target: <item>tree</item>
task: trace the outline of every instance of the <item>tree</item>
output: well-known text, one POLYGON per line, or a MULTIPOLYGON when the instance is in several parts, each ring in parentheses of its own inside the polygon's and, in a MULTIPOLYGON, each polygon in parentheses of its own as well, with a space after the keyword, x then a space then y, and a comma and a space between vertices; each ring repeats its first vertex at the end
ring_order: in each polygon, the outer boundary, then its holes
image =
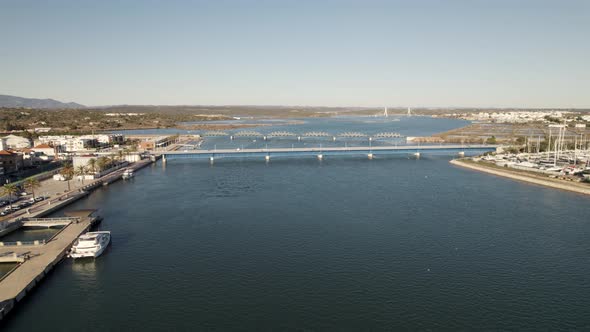
POLYGON ((88 162, 88 166, 93 173, 97 172, 96 171, 97 164, 97 160, 95 158, 91 158, 88 162))
POLYGON ((99 157, 96 162, 96 164, 98 168, 99 172, 101 172, 106 168, 107 164, 107 159, 109 158, 103 157, 99 157))
POLYGON ((26 189, 30 189, 32 193, 33 199, 35 199, 35 189, 37 189, 41 187, 41 185, 38 179, 34 178, 29 178, 24 181, 24 186, 26 189))
POLYGON ((67 165, 66 165, 61 169, 60 173, 64 178, 67 182, 68 186, 68 191, 71 191, 70 182, 74 175, 74 171, 73 167, 69 164, 67 165))
POLYGON ((124 152, 123 150, 118 150, 117 155, 119 162, 121 162, 123 160, 124 152))
POLYGON ((18 190, 19 191, 18 187, 14 184, 6 184, 1 188, 3 189, 3 193, 4 195, 8 195, 9 199, 9 206, 12 210, 12 196, 17 194, 18 190))
POLYGON ((496 137, 494 136, 491 137, 486 140, 487 145, 488 144, 496 144, 497 142, 496 137))
POLYGON ((87 172, 87 168, 85 166, 81 165, 80 165, 75 169, 75 173, 77 176, 81 176, 82 181, 82 185, 84 185, 84 176, 85 176, 87 172))

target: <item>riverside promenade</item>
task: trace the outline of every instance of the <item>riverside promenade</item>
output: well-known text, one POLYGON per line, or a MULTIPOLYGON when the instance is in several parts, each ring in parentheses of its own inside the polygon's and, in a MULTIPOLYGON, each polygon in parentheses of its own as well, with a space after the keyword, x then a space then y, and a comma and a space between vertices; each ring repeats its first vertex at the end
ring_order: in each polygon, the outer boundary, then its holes
MULTIPOLYGON (((79 236, 89 230, 93 224, 100 220, 96 217, 91 215, 90 211, 83 211, 72 218, 68 224, 51 239, 45 243, 23 243, 19 245, 0 246, 0 261, 17 263, 16 267, 0 279, 0 321, 35 285, 65 257, 67 252, 79 236)), ((24 218, 30 219, 45 216, 70 204, 88 195, 94 189, 121 179, 124 168, 94 181, 83 187, 66 193, 58 197, 38 204, 29 209, 29 213, 23 211, 9 220, 3 221, 0 234, 3 235, 22 227, 24 218)), ((131 164, 128 168, 137 170, 154 162, 150 158, 131 164)))
POLYGON ((583 183, 567 182, 562 180, 549 178, 545 176, 536 175, 517 170, 505 169, 498 169, 479 163, 469 162, 459 159, 455 159, 450 161, 451 164, 458 166, 494 175, 508 178, 529 183, 553 188, 577 193, 586 195, 590 195, 590 185, 582 184, 583 183))

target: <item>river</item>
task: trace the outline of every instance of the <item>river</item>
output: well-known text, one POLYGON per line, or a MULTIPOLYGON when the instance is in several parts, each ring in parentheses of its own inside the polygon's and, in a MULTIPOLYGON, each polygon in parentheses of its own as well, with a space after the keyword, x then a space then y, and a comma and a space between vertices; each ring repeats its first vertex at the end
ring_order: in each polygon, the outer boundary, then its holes
MULTIPOLYGON (((62 331, 147 330, 481 330, 527 330, 590 329, 590 240, 590 205, 587 197, 492 176, 452 166, 448 162, 453 156, 424 154, 419 160, 403 155, 374 158, 343 157, 273 160, 222 160, 213 165, 201 160, 173 160, 164 165, 159 163, 138 172, 133 180, 113 183, 67 209, 98 208, 104 220, 100 228, 112 231, 113 245, 96 261, 64 261, 5 319, 2 331, 58 330, 62 331)), ((425 135, 459 126, 463 123, 427 118, 396 122, 381 128, 413 135, 425 135)), ((370 131, 376 128, 357 119, 344 121, 330 129, 370 131)))

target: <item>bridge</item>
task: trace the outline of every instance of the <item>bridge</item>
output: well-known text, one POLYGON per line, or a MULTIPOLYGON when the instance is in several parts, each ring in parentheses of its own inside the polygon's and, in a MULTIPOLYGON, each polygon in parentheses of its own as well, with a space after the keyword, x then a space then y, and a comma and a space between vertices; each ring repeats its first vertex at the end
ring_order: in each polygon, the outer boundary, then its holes
POLYGON ((247 149, 228 149, 173 151, 169 151, 161 153, 163 162, 174 159, 208 159, 212 161, 217 158, 237 157, 248 158, 263 158, 268 161, 271 157, 293 157, 314 156, 321 160, 324 156, 351 155, 366 155, 370 160, 376 155, 401 154, 409 154, 418 157, 423 153, 446 153, 464 155, 465 152, 482 152, 495 151, 498 145, 410 145, 388 146, 341 147, 332 147, 322 148, 321 145, 319 147, 289 148, 269 148, 247 149))
POLYGON ((249 131, 238 131, 234 133, 230 133, 222 131, 208 131, 201 134, 204 137, 220 137, 229 136, 231 140, 238 138, 261 138, 265 140, 272 138, 296 137, 299 141, 304 138, 332 138, 334 141, 337 137, 344 138, 367 138, 370 140, 388 138, 403 138, 404 136, 398 133, 392 132, 386 132, 373 134, 369 134, 360 132, 353 132, 331 133, 323 131, 313 131, 301 133, 298 133, 286 131, 274 131, 266 134, 258 131, 249 131))

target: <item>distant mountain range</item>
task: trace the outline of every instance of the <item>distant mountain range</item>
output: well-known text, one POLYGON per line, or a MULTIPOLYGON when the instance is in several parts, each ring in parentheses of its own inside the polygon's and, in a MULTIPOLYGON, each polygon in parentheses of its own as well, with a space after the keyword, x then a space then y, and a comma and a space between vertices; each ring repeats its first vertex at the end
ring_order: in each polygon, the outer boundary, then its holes
POLYGON ((52 99, 44 99, 26 98, 14 96, 6 95, 0 95, 0 107, 16 107, 31 108, 54 109, 62 109, 67 108, 71 109, 76 108, 85 108, 85 106, 77 103, 72 102, 66 103, 62 102, 52 99))

